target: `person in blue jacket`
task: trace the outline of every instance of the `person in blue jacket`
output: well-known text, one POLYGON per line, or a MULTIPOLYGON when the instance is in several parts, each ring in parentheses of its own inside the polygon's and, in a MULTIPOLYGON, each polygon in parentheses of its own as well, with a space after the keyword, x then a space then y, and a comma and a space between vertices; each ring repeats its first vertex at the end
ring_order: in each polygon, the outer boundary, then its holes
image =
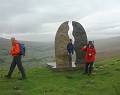
POLYGON ((68 44, 67 45, 67 49, 69 62, 68 65, 69 63, 69 67, 72 67, 72 56, 74 53, 74 46, 72 42, 72 39, 70 39, 68 44))

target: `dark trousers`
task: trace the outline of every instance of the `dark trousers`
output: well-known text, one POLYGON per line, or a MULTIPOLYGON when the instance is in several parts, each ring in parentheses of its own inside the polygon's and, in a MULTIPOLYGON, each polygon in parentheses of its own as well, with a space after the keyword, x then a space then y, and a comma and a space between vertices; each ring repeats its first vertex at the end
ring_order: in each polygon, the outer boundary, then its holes
POLYGON ((85 73, 91 74, 92 70, 93 70, 93 66, 94 62, 89 62, 91 63, 86 63, 85 66, 85 73))
POLYGON ((71 66, 72 68, 72 54, 68 54, 69 64, 68 62, 70 68, 71 66))
POLYGON ((13 57, 13 59, 12 63, 10 67, 10 69, 8 73, 8 75, 10 78, 16 66, 16 64, 18 68, 21 73, 23 78, 25 78, 26 77, 24 69, 22 65, 21 59, 21 55, 20 55, 13 57))

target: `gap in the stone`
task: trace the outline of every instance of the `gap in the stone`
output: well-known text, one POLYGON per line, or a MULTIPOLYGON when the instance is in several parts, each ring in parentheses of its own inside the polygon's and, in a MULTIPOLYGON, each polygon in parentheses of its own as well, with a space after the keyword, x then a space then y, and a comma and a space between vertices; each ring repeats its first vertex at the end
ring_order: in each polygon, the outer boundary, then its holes
POLYGON ((69 27, 69 31, 68 32, 69 38, 73 40, 74 43, 74 38, 72 34, 73 30, 72 21, 69 21, 68 25, 69 27))
MULTIPOLYGON (((69 27, 69 31, 68 32, 69 38, 73 40, 73 44, 74 44, 74 40, 75 42, 72 32, 73 34, 73 28, 72 21, 69 21, 68 25, 69 27)), ((73 63, 75 63, 76 55, 74 50, 73 61, 73 63)))

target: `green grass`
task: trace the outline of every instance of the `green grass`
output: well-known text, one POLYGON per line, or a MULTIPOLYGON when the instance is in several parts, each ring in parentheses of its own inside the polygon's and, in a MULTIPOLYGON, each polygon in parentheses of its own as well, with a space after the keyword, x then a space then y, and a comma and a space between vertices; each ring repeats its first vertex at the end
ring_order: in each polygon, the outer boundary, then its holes
MULTIPOLYGON (((38 68, 28 69, 27 72, 27 79, 22 81, 17 80, 18 75, 17 70, 13 77, 14 78, 10 79, 0 78, 0 95, 120 95, 120 58, 118 57, 113 57, 115 58, 107 59, 103 60, 95 63, 95 67, 94 75, 89 76, 85 75, 83 75, 83 72, 79 70, 79 71, 60 72, 54 72, 46 68, 38 68)), ((6 70, 2 69, 0 72, 0 74, 4 74, 8 72, 6 70)))

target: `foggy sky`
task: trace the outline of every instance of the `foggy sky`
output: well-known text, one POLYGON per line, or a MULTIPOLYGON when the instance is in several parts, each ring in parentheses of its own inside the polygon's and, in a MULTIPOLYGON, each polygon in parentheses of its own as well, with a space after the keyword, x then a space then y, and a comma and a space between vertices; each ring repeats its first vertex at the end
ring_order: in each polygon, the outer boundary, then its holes
POLYGON ((54 39, 55 34, 60 24, 64 22, 65 21, 77 21, 81 23, 84 27, 88 35, 88 38, 93 40, 99 38, 106 38, 116 36, 120 36, 120 0, 0 0, 0 37, 9 38, 13 36, 14 36, 18 39, 22 40, 41 41, 53 41, 54 39))

